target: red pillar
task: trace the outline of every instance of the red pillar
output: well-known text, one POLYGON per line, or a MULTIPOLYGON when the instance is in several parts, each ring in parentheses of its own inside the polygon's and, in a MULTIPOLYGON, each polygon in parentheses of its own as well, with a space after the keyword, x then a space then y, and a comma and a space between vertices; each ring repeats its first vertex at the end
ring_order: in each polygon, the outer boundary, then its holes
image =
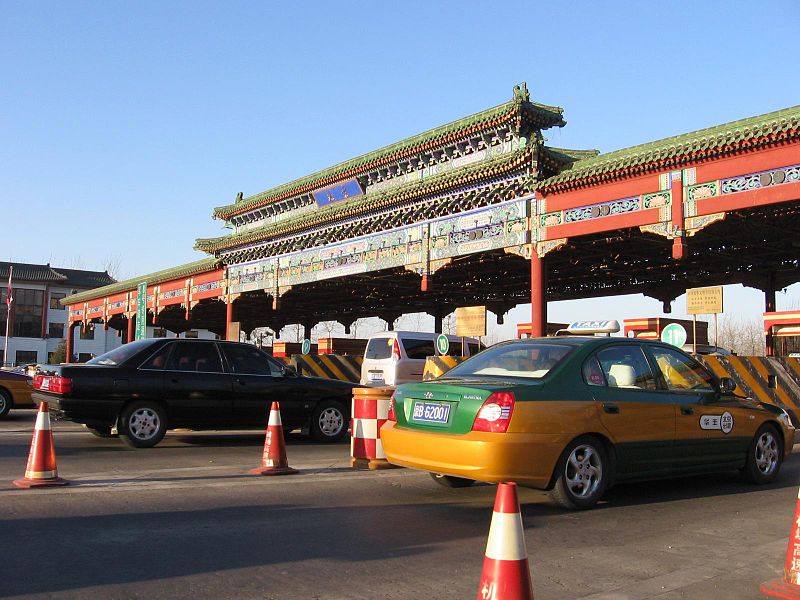
POLYGON ((66 341, 66 351, 65 362, 68 363, 72 362, 74 343, 74 331, 76 323, 71 323, 67 322, 66 341))
POLYGON ((537 254, 535 242, 532 246, 531 261, 531 337, 543 337, 545 334, 546 311, 545 288, 543 259, 537 254))
POLYGON ((134 321, 135 317, 129 315, 127 323, 127 343, 134 341, 134 337, 135 333, 134 328, 134 321))
POLYGON ((233 320, 233 301, 230 299, 226 305, 226 316, 225 335, 225 339, 228 340, 230 339, 230 326, 233 320))
POLYGON ((671 214, 673 225, 675 228, 673 241, 672 254, 673 259, 678 260, 686 259, 687 251, 683 202, 683 188, 682 175, 677 175, 671 182, 671 214))

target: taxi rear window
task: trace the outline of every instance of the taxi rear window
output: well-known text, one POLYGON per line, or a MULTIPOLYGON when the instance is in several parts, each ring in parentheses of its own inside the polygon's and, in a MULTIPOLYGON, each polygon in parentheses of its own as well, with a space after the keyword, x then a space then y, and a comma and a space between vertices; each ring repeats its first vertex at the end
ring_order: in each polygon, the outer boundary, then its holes
POLYGON ((477 376, 484 377, 514 377, 534 379, 539 379, 545 376, 572 351, 572 346, 547 343, 512 343, 500 345, 484 350, 464 363, 453 368, 447 373, 447 377, 477 376))

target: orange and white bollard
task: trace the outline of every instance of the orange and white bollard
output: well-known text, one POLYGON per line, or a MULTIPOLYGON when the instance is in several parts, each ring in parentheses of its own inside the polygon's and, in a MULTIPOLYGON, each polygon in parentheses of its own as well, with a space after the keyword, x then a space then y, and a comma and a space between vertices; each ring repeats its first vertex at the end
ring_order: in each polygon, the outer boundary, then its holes
POLYGON ((517 493, 516 483, 499 483, 498 487, 485 555, 482 573, 476 600, 534 600, 533 590, 524 538, 524 533, 517 493))
POLYGON ((799 489, 784 565, 784 577, 763 583, 760 587, 760 591, 765 595, 786 600, 800 600, 800 491, 799 489))
POLYGON ((266 434, 265 443, 262 456, 262 466, 249 471, 250 474, 259 475, 278 475, 295 474, 299 471, 288 466, 288 462, 286 452, 282 424, 280 414, 279 402, 272 402, 266 434))
POLYGON ((58 477, 54 442, 51 427, 48 404, 42 401, 39 407, 26 469, 25 478, 12 481, 16 487, 26 489, 37 487, 68 485, 68 481, 58 477))
POLYGON ((351 415, 351 467, 360 469, 367 468, 373 470, 392 468, 397 468, 387 461, 379 431, 388 418, 393 389, 388 387, 378 388, 371 388, 354 388, 351 415))

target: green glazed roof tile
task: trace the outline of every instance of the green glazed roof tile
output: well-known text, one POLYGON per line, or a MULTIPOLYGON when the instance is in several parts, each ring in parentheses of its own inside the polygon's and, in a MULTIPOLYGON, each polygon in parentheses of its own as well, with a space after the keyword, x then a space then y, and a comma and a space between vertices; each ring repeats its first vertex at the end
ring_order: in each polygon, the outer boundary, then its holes
POLYGON ((177 279, 212 270, 220 263, 215 257, 207 257, 200 260, 126 280, 69 296, 61 301, 63 305, 70 305, 128 291, 135 289, 140 282, 146 281, 149 286, 172 280, 177 279))
POLYGON ((800 106, 793 107, 696 131, 603 154, 575 162, 570 169, 542 181, 537 189, 545 191, 557 188, 575 186, 617 171, 629 171, 640 172, 647 169, 647 165, 669 160, 673 161, 682 157, 741 144, 756 143, 771 136, 800 136, 800 106))
POLYGON ((224 219, 293 195, 310 191, 332 184, 346 176, 353 176, 382 163, 388 163, 404 155, 412 155, 426 145, 433 147, 447 138, 471 129, 479 129, 493 122, 507 122, 519 115, 525 115, 532 119, 543 128, 565 125, 562 108, 517 99, 419 134, 315 173, 249 197, 238 200, 235 203, 215 208, 213 217, 224 219))
POLYGON ((530 150, 526 148, 460 169, 401 186, 396 189, 373 193, 341 203, 331 204, 309 213, 236 234, 215 238, 197 239, 195 249, 209 252, 268 239, 275 236, 288 234, 313 226, 334 221, 339 218, 348 218, 380 207, 393 202, 456 185, 465 180, 476 180, 485 176, 488 171, 504 171, 515 166, 530 156, 530 150))

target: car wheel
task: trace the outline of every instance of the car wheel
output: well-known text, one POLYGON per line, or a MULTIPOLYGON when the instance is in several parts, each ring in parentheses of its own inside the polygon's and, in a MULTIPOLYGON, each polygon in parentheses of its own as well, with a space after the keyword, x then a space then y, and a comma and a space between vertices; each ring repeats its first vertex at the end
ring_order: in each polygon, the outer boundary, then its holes
POLYGON ((758 430, 749 447, 745 466, 741 473, 745 479, 756 484, 766 484, 775 479, 781 467, 783 455, 782 441, 777 429, 773 425, 765 424, 758 430))
POLYGON ((125 443, 135 448, 147 448, 155 446, 162 440, 166 432, 166 416, 163 408, 156 403, 143 401, 131 403, 123 409, 118 422, 118 430, 120 435, 125 443))
POLYGON ((462 488, 469 487, 475 484, 475 480, 466 478, 451 476, 435 473, 430 473, 431 478, 442 486, 450 488, 462 488))
POLYGON ((333 400, 322 400, 315 408, 312 414, 309 426, 309 431, 312 438, 318 441, 329 442, 334 442, 342 440, 346 436, 349 423, 349 416, 343 405, 337 401, 333 400))
POLYGON ((112 426, 92 426, 85 424, 85 428, 93 435, 100 438, 107 438, 118 437, 112 433, 112 426))
POLYGON ((564 508, 572 510, 587 509, 595 506, 603 494, 610 476, 610 466, 605 449, 602 444, 597 438, 590 436, 583 436, 570 443, 563 452, 556 466, 555 485, 549 494, 554 503, 564 508))
POLYGON ((12 396, 5 390, 0 388, 0 418, 4 418, 9 412, 12 407, 13 403, 12 396))

